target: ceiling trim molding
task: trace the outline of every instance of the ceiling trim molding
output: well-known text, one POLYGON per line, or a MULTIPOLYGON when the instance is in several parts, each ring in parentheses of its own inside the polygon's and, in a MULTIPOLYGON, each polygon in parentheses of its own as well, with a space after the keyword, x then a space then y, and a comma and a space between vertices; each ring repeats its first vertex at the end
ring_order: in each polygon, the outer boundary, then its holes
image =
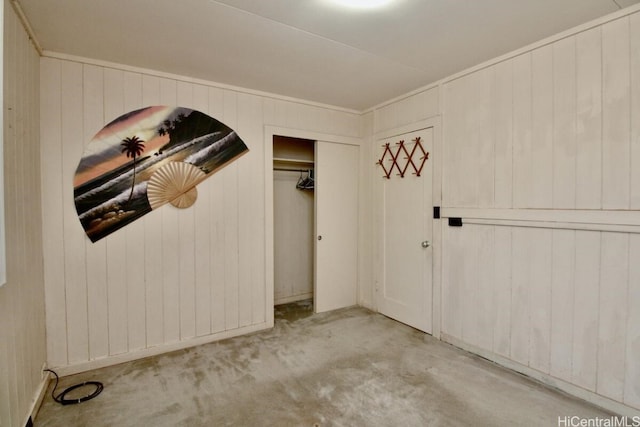
POLYGON ((640 4, 636 4, 580 25, 548 37, 505 54, 481 63, 414 90, 366 109, 362 113, 364 114, 372 112, 394 103, 415 95, 443 85, 478 71, 508 60, 523 54, 586 31, 609 22, 640 12, 640 4))
POLYGON ((31 42, 36 50, 40 56, 43 56, 43 50, 41 45, 39 41, 36 36, 34 31, 18 0, 10 0, 11 5, 19 20, 24 29, 28 35, 31 42))
POLYGON ((254 95, 266 98, 322 108, 340 112, 358 115, 363 115, 362 111, 296 98, 273 93, 220 83, 203 79, 196 78, 144 68, 106 61, 83 57, 56 52, 47 50, 43 50, 41 56, 44 57, 85 64, 148 75, 162 78, 166 78, 187 83, 197 84, 247 94, 254 95))

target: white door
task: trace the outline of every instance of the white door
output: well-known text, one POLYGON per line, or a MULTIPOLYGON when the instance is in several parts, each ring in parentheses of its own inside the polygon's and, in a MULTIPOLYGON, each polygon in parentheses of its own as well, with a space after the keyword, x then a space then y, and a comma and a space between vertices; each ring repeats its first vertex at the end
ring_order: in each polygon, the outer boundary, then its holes
MULTIPOLYGON (((433 216, 432 191, 433 160, 428 157, 419 176, 415 176, 413 165, 408 165, 404 177, 398 176, 399 168, 404 170, 408 155, 403 151, 397 157, 398 167, 394 167, 393 171, 389 179, 381 178, 383 201, 383 275, 382 282, 377 291, 378 308, 380 313, 428 333, 432 333, 432 220, 433 216)), ((392 153, 396 153, 399 141, 403 140, 409 154, 411 153, 418 137, 424 150, 431 153, 433 145, 433 129, 429 128, 380 141, 382 145, 389 142, 392 153)), ((422 153, 418 147, 411 158, 416 167, 420 167, 422 153)), ((391 166, 390 153, 387 153, 383 163, 388 170, 391 166)), ((384 153, 380 147, 380 157, 384 153)))
POLYGON ((358 236, 357 232, 358 214, 358 146, 317 141, 315 155, 316 182, 315 187, 315 222, 316 230, 314 298, 314 312, 322 312, 355 305, 357 301, 357 248, 358 236))

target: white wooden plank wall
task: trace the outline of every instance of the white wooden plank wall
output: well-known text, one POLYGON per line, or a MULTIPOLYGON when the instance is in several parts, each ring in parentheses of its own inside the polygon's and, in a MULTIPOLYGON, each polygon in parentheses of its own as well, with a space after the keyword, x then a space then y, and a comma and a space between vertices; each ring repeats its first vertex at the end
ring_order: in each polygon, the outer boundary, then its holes
POLYGON ((9 3, 3 2, 0 18, 4 15, 3 28, 3 56, 4 68, 3 113, 4 198, 7 281, 0 289, 0 392, 0 426, 24 425, 42 384, 41 368, 46 359, 46 344, 44 298, 44 284, 42 262, 42 234, 40 190, 40 171, 41 155, 39 147, 39 57, 9 3))
MULTIPOLYGON (((359 219, 359 230, 358 237, 359 241, 358 254, 359 261, 358 276, 358 304, 371 309, 376 310, 375 282, 374 275, 377 271, 374 265, 375 254, 374 249, 374 242, 375 230, 374 225, 375 215, 361 215, 359 219)), ((366 140, 360 147, 360 159, 359 170, 361 187, 359 193, 359 205, 371 209, 375 195, 373 183, 379 178, 379 169, 370 167, 378 160, 373 158, 377 152, 376 148, 372 142, 374 126, 374 111, 362 115, 363 136, 366 140)))
POLYGON ((591 221, 589 232, 579 226, 585 210, 640 210, 640 27, 640 13, 635 13, 562 39, 444 83, 442 104, 444 156, 443 175, 443 208, 467 208, 470 216, 477 212, 481 222, 470 220, 461 228, 443 227, 443 333, 635 409, 640 409, 640 290, 640 234, 632 228, 620 228, 619 233, 591 221), (525 213, 528 208, 565 211, 562 228, 526 223, 525 213), (512 209, 509 218, 501 217, 499 209, 512 209))
POLYGON ((640 294, 640 268, 636 262, 640 249, 640 234, 548 229, 467 224, 460 228, 445 228, 445 243, 443 297, 443 332, 479 348, 507 357, 519 363, 635 408, 639 408, 640 365, 637 357, 640 344, 638 303, 640 294), (506 232, 511 238, 493 238, 506 232), (506 274, 497 272, 506 268, 506 274))
POLYGON ((378 133, 390 129, 398 128, 405 125, 409 125, 434 116, 439 115, 439 87, 429 88, 387 105, 374 109, 373 114, 373 134, 378 133))
POLYGON ((248 326, 266 324, 265 254, 264 125, 272 125, 354 137, 362 136, 361 117, 357 114, 240 92, 171 78, 45 57, 41 61, 42 156, 48 160, 42 166, 43 204, 47 207, 43 217, 46 284, 48 358, 50 366, 65 367, 187 341, 198 337, 202 338, 248 326), (120 114, 150 105, 180 105, 203 111, 234 129, 250 148, 249 152, 198 186, 198 200, 192 208, 180 210, 167 205, 94 244, 86 238, 75 213, 72 179, 83 150, 97 131, 120 114))

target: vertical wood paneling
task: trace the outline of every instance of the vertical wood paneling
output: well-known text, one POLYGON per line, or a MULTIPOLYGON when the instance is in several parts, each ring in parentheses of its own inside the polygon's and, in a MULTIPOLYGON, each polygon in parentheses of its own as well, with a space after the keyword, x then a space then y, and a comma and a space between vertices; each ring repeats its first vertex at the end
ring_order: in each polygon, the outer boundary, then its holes
POLYGON ((398 101, 376 109, 374 112, 375 116, 373 133, 381 132, 390 129, 396 128, 432 117, 438 114, 438 88, 432 88, 407 97, 398 101))
POLYGON ((262 140, 259 129, 256 133, 253 123, 260 121, 262 116, 260 101, 252 95, 238 94, 237 99, 237 131, 242 139, 247 141, 249 152, 237 160, 238 176, 238 192, 239 202, 247 208, 238 210, 238 222, 239 226, 238 235, 239 242, 238 273, 238 302, 239 326, 245 326, 252 323, 252 303, 253 279, 250 265, 255 265, 257 258, 257 253, 254 242, 258 240, 260 232, 254 225, 257 213, 264 204, 258 204, 263 186, 257 186, 253 179, 253 171, 263 170, 264 160, 261 155, 262 140), (251 144, 254 140, 257 144, 251 144))
POLYGON ((443 275, 442 298, 442 331, 445 333, 457 338, 462 338, 462 322, 458 307, 464 295, 461 289, 461 282, 462 276, 458 256, 462 248, 462 233, 460 229, 448 227, 443 227, 443 275))
MULTIPOLYGON (((145 246, 145 229, 143 221, 135 221, 124 228, 126 244, 125 251, 127 255, 126 264, 126 283, 128 331, 128 351, 133 351, 145 348, 146 344, 146 307, 145 274, 144 264, 145 246)), ((123 103, 125 112, 132 111, 143 107, 142 78, 141 74, 130 72, 124 72, 124 98, 123 103)))
POLYGON ((496 306, 496 302, 494 290, 496 286, 495 269, 495 227, 491 226, 483 226, 478 228, 477 244, 478 252, 477 291, 477 322, 478 346, 492 352, 494 344, 494 326, 496 322, 497 311, 504 308, 496 306))
POLYGON ((640 14, 636 13, 629 17, 630 23, 630 62, 631 106, 631 151, 630 209, 640 209, 640 14))
MULTIPOLYGON (((163 300, 164 342, 169 343, 179 341, 180 337, 180 263, 178 210, 168 205, 165 209, 159 209, 162 218, 161 245, 163 300)), ((159 99, 161 105, 176 106, 177 102, 177 81, 161 77, 159 99)))
POLYGON ((603 179, 602 183, 603 199, 603 209, 624 209, 629 208, 630 169, 630 110, 629 23, 628 18, 622 18, 602 26, 603 95, 603 119, 602 126, 603 148, 603 179))
MULTIPOLYGON (((102 241, 96 244, 92 244, 84 237, 84 241, 86 253, 86 274, 93 279, 87 285, 87 302, 89 321, 89 359, 100 358, 109 355, 109 296, 113 294, 109 289, 109 275, 107 263, 107 241, 102 241)), ((103 68, 86 65, 83 68, 83 85, 84 89, 83 100, 84 120, 82 144, 86 147, 92 138, 104 126, 104 85, 103 68)))
POLYGON ((494 307, 496 308, 494 332, 494 352, 506 357, 510 357, 511 341, 511 306, 512 292, 511 283, 512 275, 511 271, 512 255, 512 231, 510 227, 495 227, 495 251, 494 264, 495 274, 494 297, 494 307))
POLYGON ((600 209, 602 205, 602 80, 601 45, 601 28, 595 28, 576 35, 576 181, 576 209, 600 209))
POLYGON ((493 67, 493 90, 492 101, 494 138, 495 162, 495 182, 494 186, 495 200, 494 208, 511 208, 513 191, 513 119, 512 101, 513 97, 513 82, 512 61, 505 61, 493 67))
POLYGON ((553 376, 571 382, 572 376, 572 348, 573 336, 574 302, 575 250, 575 230, 552 230, 552 248, 551 305, 550 372, 553 376))
MULTIPOLYGON (((234 162, 226 167, 220 172, 223 176, 224 202, 224 254, 225 264, 224 268, 225 304, 225 329, 233 329, 239 326, 239 223, 238 175, 238 163, 234 162)), ((234 130, 237 126, 237 93, 229 91, 224 91, 223 98, 223 121, 234 130)))
POLYGON ((529 263, 529 303, 530 323, 529 366, 545 373, 549 373, 550 355, 551 313, 551 260, 552 232, 548 229, 529 229, 529 238, 528 243, 531 248, 529 263))
POLYGON ((575 246, 575 270, 573 338, 573 345, 572 382, 589 390, 596 391, 596 372, 598 339, 597 335, 599 314, 598 313, 600 286, 601 233, 597 232, 577 231, 575 246))
MULTIPOLYGON (((640 113, 640 13, 634 13, 585 30, 445 82, 442 87, 443 142, 443 206, 455 208, 476 208, 482 218, 496 218, 492 249, 483 228, 466 222, 462 231, 443 228, 443 258, 442 306, 443 332, 485 350, 490 342, 486 324, 493 325, 493 352, 593 392, 638 408, 638 355, 637 268, 636 233, 514 227, 499 220, 501 213, 491 208, 512 209, 508 218, 517 218, 521 209, 603 210, 640 210, 640 113), (488 183, 485 167, 493 162, 494 183, 488 183), (486 287, 485 277, 493 273, 494 287, 486 287), (493 272, 485 265, 493 255, 493 272), (469 305, 469 298, 476 299, 475 307, 469 305), (492 160, 485 159, 486 152, 492 152, 492 160), (484 292, 492 292, 491 303, 484 292)), ((385 106, 385 114, 401 117, 407 108, 398 103, 385 106)))
POLYGON ((472 160, 477 166, 477 188, 476 193, 477 201, 476 206, 481 207, 493 207, 495 202, 495 143, 494 134, 492 126, 493 122, 492 116, 493 112, 491 108, 492 103, 491 96, 493 92, 493 74, 490 69, 486 69, 477 73, 478 80, 474 83, 477 91, 477 100, 476 108, 472 109, 475 120, 472 125, 475 129, 477 136, 476 146, 475 152, 476 158, 472 160))
MULTIPOLYGON (((261 278, 265 269, 265 256, 264 245, 256 245, 255 241, 264 241, 266 237, 264 228, 265 216, 263 207, 265 203, 264 189, 265 185, 258 185, 252 177, 256 174, 264 177, 264 143, 263 128, 261 124, 263 115, 261 99, 257 96, 240 94, 238 98, 238 129, 242 132, 241 136, 246 141, 255 143, 250 145, 250 152, 238 160, 240 193, 243 197, 242 205, 248 207, 240 211, 240 221, 244 224, 241 228, 240 242, 246 249, 241 250, 240 265, 240 272, 247 270, 248 274, 241 289, 241 303, 246 307, 241 310, 240 324, 245 325, 259 323, 265 321, 265 293, 264 282, 261 278)), ((317 117, 316 113, 310 115, 311 120, 317 117)))
MULTIPOLYGON (((48 238, 45 244, 48 287, 47 311, 50 321, 50 365, 56 367, 80 364, 99 358, 156 347, 245 326, 260 325, 266 323, 265 237, 264 156, 263 127, 267 116, 271 115, 280 122, 315 130, 332 129, 336 132, 359 133, 362 129, 359 116, 288 101, 269 101, 257 96, 133 72, 55 59, 43 59, 42 94, 42 153, 48 160, 43 166, 43 200, 51 211, 42 216, 48 238), (90 243, 82 231, 73 204, 71 178, 86 145, 101 127, 123 113, 152 105, 181 105, 203 111, 237 131, 251 151, 198 186, 199 198, 193 208, 181 210, 168 206, 148 214, 96 243, 90 243), (274 108, 262 109, 270 103, 274 108)), ((29 355, 15 359, 31 361, 29 355)), ((28 238, 19 251, 25 251, 28 238)), ((22 394, 28 388, 21 384, 22 394)))
POLYGON ((626 309, 628 314, 626 337, 625 377, 624 402, 633 407, 640 408, 640 364, 638 356, 640 353, 640 264, 636 261, 640 259, 640 234, 634 234, 629 236, 629 284, 626 309))
POLYGON ((599 298, 597 388, 598 393, 618 401, 623 401, 626 351, 628 278, 629 270, 629 236, 622 233, 602 233, 600 281, 601 285, 599 298))
MULTIPOLYGON (((3 181, 4 187, 3 195, 5 244, 9 249, 13 244, 13 250, 5 250, 7 268, 6 275, 7 283, 15 283, 9 298, 19 301, 24 301, 23 290, 16 287, 24 276, 22 239, 23 235, 22 231, 20 194, 21 182, 19 162, 23 158, 19 141, 22 137, 22 121, 23 107, 17 98, 23 93, 22 88, 23 78, 15 85, 4 84, 3 93, 7 107, 3 107, 4 136, 3 143, 4 177, 3 181)), ((21 69, 23 64, 21 59, 22 53, 19 26, 15 21, 8 24, 4 31, 7 38, 7 44, 12 49, 11 56, 12 61, 4 64, 7 79, 23 75, 21 69)), ((23 339, 23 334, 9 333, 6 345, 13 349, 8 355, 7 366, 11 372, 19 372, 26 371, 24 363, 26 350, 23 339)), ((27 399, 24 383, 14 374, 9 374, 8 381, 10 407, 17 412, 27 399)), ((23 323, 21 319, 21 310, 11 304, 7 309, 7 326, 13 330, 19 325, 23 323)))
MULTIPOLYGON (((3 239, 7 249, 3 251, 3 278, 0 295, 0 425, 21 425, 29 411, 41 382, 40 369, 46 359, 44 281, 43 268, 60 277, 64 277, 63 258, 60 265, 43 264, 42 249, 47 244, 52 247, 61 241, 62 233, 58 230, 50 235, 59 241, 43 242, 43 214, 41 206, 41 179, 51 169, 38 170, 42 157, 40 150, 38 102, 39 72, 39 59, 10 4, 4 1, 0 14, 3 41, 3 100, 2 153, 0 160, 4 162, 3 179, 4 210, 1 216, 4 222, 3 239)), ((53 167, 59 169, 62 163, 60 149, 61 134, 60 119, 54 113, 42 118, 49 123, 56 122, 51 129, 51 146, 53 167)), ((47 301, 63 304, 60 309, 46 314, 64 330, 66 326, 64 284, 64 279, 60 288, 64 293, 47 301)), ((50 67, 57 88, 42 95, 42 99, 60 107, 60 68, 50 67)), ((60 344, 55 346, 62 351, 61 359, 66 360, 66 337, 62 332, 60 344)), ((62 219, 61 209, 52 213, 52 219, 62 219)), ((53 201, 52 210, 62 203, 53 201)), ((55 198, 55 194, 46 196, 55 198)))
POLYGON ((513 59, 513 161, 513 207, 520 208, 532 207, 532 188, 535 177, 535 172, 532 165, 532 148, 531 121, 532 117, 531 68, 531 53, 526 53, 513 59))
POLYGON ((78 363, 84 361, 89 357, 88 344, 87 284, 86 271, 85 240, 84 234, 78 232, 78 220, 73 201, 73 190, 71 180, 83 151, 83 131, 81 119, 83 115, 82 107, 83 103, 83 68, 81 64, 67 62, 62 64, 61 88, 62 100, 61 104, 62 148, 63 176, 68 177, 62 182, 63 194, 64 254, 64 265, 65 271, 68 347, 68 363, 78 363))
MULTIPOLYGON (((487 164, 492 163, 487 159, 479 159, 479 154, 481 150, 478 129, 481 119, 486 112, 487 103, 480 106, 480 96, 479 87, 489 84, 487 75, 474 74, 469 76, 465 76, 447 84, 445 88, 447 95, 447 110, 444 118, 445 140, 444 144, 445 152, 443 191, 443 197, 445 205, 453 206, 478 207, 478 179, 480 175, 480 168, 479 161, 487 164)), ((487 176, 483 181, 488 182, 491 177, 487 176)), ((489 170, 486 174, 493 174, 489 170)))
POLYGON ((47 352, 49 363, 53 366, 63 366, 67 364, 66 307, 64 270, 64 232, 62 225, 63 197, 62 180, 60 172, 62 165, 61 97, 61 62, 43 57, 40 66, 41 105, 40 109, 41 127, 41 158, 46 160, 41 163, 42 188, 47 188, 44 183, 49 183, 49 191, 42 191, 41 197, 42 205, 47 207, 47 213, 42 220, 43 231, 44 273, 46 289, 45 297, 46 311, 46 322, 48 326, 47 352))
MULTIPOLYGON (((162 344, 164 339, 163 278, 162 266, 157 264, 162 258, 162 214, 160 210, 148 213, 144 219, 144 234, 145 242, 144 247, 145 291, 146 297, 145 301, 146 315, 146 347, 152 347, 162 344)), ((160 105, 160 78, 142 75, 142 98, 144 106, 160 105)))
MULTIPOLYGON (((120 354, 128 351, 127 284, 127 265, 128 255, 126 251, 127 243, 126 232, 110 234, 106 239, 107 253, 108 314, 109 324, 109 354, 120 354)), ((121 70, 104 69, 104 121, 107 123, 127 112, 124 108, 124 74, 121 70)), ((103 126, 95 128, 96 133, 103 126)))
POLYGON ((524 365, 529 365, 529 353, 531 328, 530 307, 530 290, 531 286, 530 279, 531 275, 530 271, 532 267, 530 261, 532 254, 530 243, 532 237, 532 230, 525 228, 514 228, 512 231, 512 269, 511 273, 512 279, 511 322, 511 335, 510 340, 511 344, 510 357, 514 360, 524 365))
POLYGON ((554 74, 554 49, 549 45, 531 52, 531 81, 532 99, 531 122, 531 157, 530 161, 531 167, 531 192, 529 196, 530 206, 539 208, 551 206, 554 183, 554 151, 553 138, 554 90, 553 80, 554 74))
MULTIPOLYGON (((194 261, 195 287, 194 291, 195 299, 195 336, 203 336, 211 333, 211 276, 209 255, 211 251, 210 239, 211 231, 211 191, 202 184, 198 188, 198 200, 194 207, 194 223, 199 227, 194 237, 194 261)), ((193 97, 191 104, 194 109, 208 114, 209 106, 209 95, 207 87, 200 85, 193 85, 193 97)))
POLYGON ((479 169, 478 156, 480 148, 479 145, 479 136, 477 132, 477 127, 480 121, 479 110, 470 107, 471 105, 480 108, 479 84, 484 83, 480 74, 473 74, 462 78, 458 82, 462 89, 464 98, 464 103, 459 105, 460 115, 456 120, 454 125, 462 128, 463 138, 458 141, 458 154, 461 158, 460 169, 455 171, 456 179, 459 181, 458 188, 461 206, 474 207, 478 206, 478 185, 479 169))
MULTIPOLYGON (((196 282, 195 271, 195 209, 177 209, 179 242, 179 276, 178 283, 179 287, 180 315, 180 339, 190 338, 196 336, 196 298, 195 286, 196 282)), ((177 82, 177 87, 176 106, 193 108, 193 84, 181 82, 177 82)))
POLYGON ((446 84, 443 88, 445 95, 446 106, 443 116, 443 145, 444 149, 443 158, 443 182, 442 197, 444 206, 463 206, 461 191, 462 184, 461 171, 464 170, 463 155, 463 144, 462 139, 464 135, 462 128, 464 122, 460 112, 461 105, 464 105, 464 86, 457 80, 446 84))
POLYGON ((576 128, 575 124, 576 116, 576 62, 575 37, 570 37, 555 43, 553 47, 553 81, 550 85, 553 89, 553 156, 553 198, 552 207, 559 209, 575 209, 576 189, 576 128))
MULTIPOLYGON (((211 204, 210 208, 211 216, 210 244, 211 246, 210 259, 211 291, 211 312, 210 319, 212 332, 218 332, 226 329, 226 287, 225 236, 226 232, 225 221, 225 207, 226 203, 224 189, 225 175, 226 173, 224 169, 207 180, 204 184, 209 185, 211 197, 211 204)), ((208 92, 209 114, 213 117, 224 121, 224 92, 218 89, 210 88, 208 92)))
POLYGON ((461 270, 460 289, 462 294, 458 303, 460 306, 460 314, 462 318, 462 339, 474 345, 478 345, 478 308, 477 304, 478 296, 478 253, 477 249, 478 245, 478 226, 468 225, 465 230, 462 230, 462 245, 459 253, 456 259, 456 263, 461 270))

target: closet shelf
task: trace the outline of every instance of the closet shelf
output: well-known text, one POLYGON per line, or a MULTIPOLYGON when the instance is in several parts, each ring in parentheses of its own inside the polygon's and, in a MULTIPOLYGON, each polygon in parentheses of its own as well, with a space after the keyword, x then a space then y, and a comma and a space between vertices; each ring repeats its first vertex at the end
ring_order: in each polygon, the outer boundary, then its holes
POLYGON ((285 165, 307 166, 313 166, 315 161, 311 160, 294 159, 286 158, 273 158, 273 160, 274 164, 279 163, 285 165))

